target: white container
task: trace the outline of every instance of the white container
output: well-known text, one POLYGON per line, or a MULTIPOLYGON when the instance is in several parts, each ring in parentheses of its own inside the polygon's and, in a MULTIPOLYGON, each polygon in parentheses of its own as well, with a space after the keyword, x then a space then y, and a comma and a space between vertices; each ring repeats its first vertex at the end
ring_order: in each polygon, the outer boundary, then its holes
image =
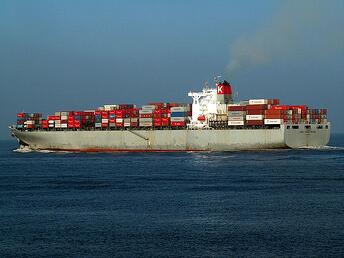
POLYGON ((133 122, 138 122, 138 118, 130 118, 130 121, 133 122))
POLYGON ((102 124, 100 123, 95 123, 95 127, 98 128, 102 126, 102 124))
POLYGON ((244 116, 246 115, 246 112, 244 111, 229 111, 228 114, 229 117, 244 116))
POLYGON ((246 115, 246 120, 263 120, 264 118, 264 116, 262 115, 246 115))
POLYGON ((68 112, 60 112, 61 114, 61 116, 68 116, 68 112))
POLYGON ((130 127, 130 122, 128 123, 127 121, 125 124, 124 122, 124 127, 130 127))
POLYGON ((55 112, 54 115, 57 116, 61 116, 61 112, 55 112))
POLYGON ((104 110, 107 111, 114 110, 118 109, 118 105, 112 104, 108 104, 110 105, 104 105, 104 110))
POLYGON ((61 124, 61 128, 68 128, 68 124, 61 124))
MULTIPOLYGON (((61 120, 68 120, 68 116, 66 115, 61 115, 61 120)), ((61 113, 62 113, 62 112, 61 111, 61 113)))
POLYGON ((140 120, 139 125, 139 126, 148 127, 154 126, 153 125, 153 123, 151 122, 141 122, 140 120))
POLYGON ((249 101, 249 105, 266 104, 268 104, 268 99, 250 99, 249 101))
POLYGON ((61 128, 61 124, 55 124, 55 128, 61 128))
POLYGON ((235 117, 228 117, 228 121, 244 121, 245 119, 245 117, 243 116, 237 116, 235 117))
POLYGON ((142 110, 154 110, 155 109, 155 105, 143 105, 142 108, 142 110))
POLYGON ((231 126, 235 126, 235 125, 239 126, 244 125, 244 121, 228 121, 228 125, 231 126))
POLYGON ((123 123, 123 118, 116 118, 116 123, 123 123))
POLYGON ((49 124, 49 128, 53 128, 54 126, 54 124, 49 124))
POLYGON ((185 117, 172 117, 170 118, 171 122, 183 122, 187 120, 187 118, 185 117))
POLYGON ((102 123, 108 123, 108 119, 102 119, 102 123))
POLYGON ((171 112, 186 112, 190 110, 190 108, 188 107, 171 107, 171 112))
POLYGON ((139 120, 140 124, 142 122, 151 122, 154 120, 151 118, 140 118, 139 120))
POLYGON ((275 125, 282 124, 283 122, 283 120, 281 119, 265 119, 264 122, 264 124, 271 125, 275 125))
POLYGON ((48 120, 49 125, 50 124, 54 124, 56 122, 53 120, 48 120))
POLYGON ((151 109, 141 109, 143 110, 139 110, 139 114, 152 114, 153 112, 153 110, 151 109))

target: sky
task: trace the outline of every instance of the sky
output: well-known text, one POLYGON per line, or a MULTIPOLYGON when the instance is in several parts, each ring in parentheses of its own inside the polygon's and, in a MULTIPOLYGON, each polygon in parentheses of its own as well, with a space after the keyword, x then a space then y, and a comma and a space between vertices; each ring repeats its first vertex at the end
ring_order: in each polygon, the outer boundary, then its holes
POLYGON ((206 81, 213 85, 213 77, 219 75, 231 82, 238 100, 253 98, 279 98, 284 104, 305 104, 314 108, 327 108, 333 132, 344 133, 344 12, 344 1, 290 0, 233 1, 141 0, 106 1, 74 0, 0 0, 0 139, 9 139, 8 125, 14 124, 18 112, 40 112, 46 115, 56 111, 93 109, 104 104, 133 103, 140 105, 154 101, 191 102, 187 92, 201 90, 206 81))

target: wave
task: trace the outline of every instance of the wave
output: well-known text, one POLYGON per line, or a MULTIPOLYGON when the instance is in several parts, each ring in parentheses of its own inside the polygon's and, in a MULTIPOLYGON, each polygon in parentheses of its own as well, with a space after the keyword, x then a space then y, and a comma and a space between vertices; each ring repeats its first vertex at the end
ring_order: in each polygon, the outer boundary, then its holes
POLYGON ((340 146, 302 146, 297 149, 303 149, 318 150, 344 150, 344 147, 340 146))
POLYGON ((38 153, 57 153, 61 154, 68 153, 72 153, 74 152, 66 151, 61 151, 47 150, 43 149, 39 150, 35 150, 30 148, 27 146, 23 147, 21 147, 17 149, 14 149, 13 152, 22 153, 29 153, 33 152, 38 153))
POLYGON ((13 150, 13 152, 26 153, 32 152, 35 150, 33 150, 27 146, 23 147, 21 147, 17 149, 13 150))

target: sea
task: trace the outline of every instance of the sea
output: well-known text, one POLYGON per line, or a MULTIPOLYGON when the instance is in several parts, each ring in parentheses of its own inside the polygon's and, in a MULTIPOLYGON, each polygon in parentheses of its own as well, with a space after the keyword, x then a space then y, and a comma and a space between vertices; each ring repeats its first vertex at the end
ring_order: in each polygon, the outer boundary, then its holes
POLYGON ((31 152, 25 153, 15 152, 17 144, 15 140, 0 141, 0 257, 344 257, 344 134, 333 134, 328 147, 311 149, 221 152, 153 153, 105 153, 31 152))

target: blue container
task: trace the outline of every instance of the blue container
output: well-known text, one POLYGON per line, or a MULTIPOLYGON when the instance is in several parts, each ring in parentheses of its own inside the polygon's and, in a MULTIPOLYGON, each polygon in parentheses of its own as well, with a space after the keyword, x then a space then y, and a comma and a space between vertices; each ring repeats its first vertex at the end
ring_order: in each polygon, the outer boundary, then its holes
POLYGON ((171 117, 187 117, 187 112, 172 112, 171 115, 171 117))

